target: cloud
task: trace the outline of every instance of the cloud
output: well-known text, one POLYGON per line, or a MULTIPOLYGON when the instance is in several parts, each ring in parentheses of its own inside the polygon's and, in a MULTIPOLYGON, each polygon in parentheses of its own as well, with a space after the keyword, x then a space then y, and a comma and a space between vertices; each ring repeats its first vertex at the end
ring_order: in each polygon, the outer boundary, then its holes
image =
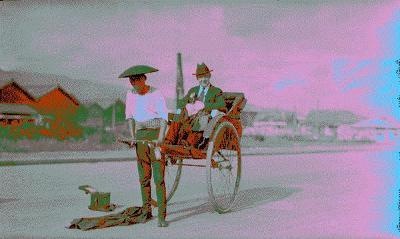
POLYGON ((210 68, 214 69, 212 82, 226 91, 240 91, 245 93, 250 103, 265 107, 300 108, 304 111, 314 108, 318 102, 321 107, 342 107, 364 113, 372 111, 375 106, 366 105, 364 101, 371 90, 365 82, 370 85, 379 79, 372 78, 378 70, 370 70, 370 66, 377 66, 386 48, 382 42, 381 32, 388 36, 394 33, 383 30, 393 11, 390 0, 379 3, 373 1, 353 2, 340 1, 330 4, 322 4, 318 1, 310 1, 303 5, 280 1, 272 3, 237 1, 233 3, 222 1, 214 4, 207 1, 199 3, 174 1, 169 3, 114 1, 106 4, 102 1, 59 1, 40 5, 21 3, 9 7, 7 12, 0 11, 0 19, 4 24, 0 29, 7 36, 0 39, 0 67, 12 68, 17 67, 34 71, 43 71, 96 81, 121 84, 116 78, 127 67, 137 64, 150 64, 161 70, 149 76, 149 82, 162 90, 165 95, 173 96, 175 92, 176 66, 176 52, 183 52, 183 71, 186 89, 196 84, 193 74, 197 63, 204 61, 210 68))

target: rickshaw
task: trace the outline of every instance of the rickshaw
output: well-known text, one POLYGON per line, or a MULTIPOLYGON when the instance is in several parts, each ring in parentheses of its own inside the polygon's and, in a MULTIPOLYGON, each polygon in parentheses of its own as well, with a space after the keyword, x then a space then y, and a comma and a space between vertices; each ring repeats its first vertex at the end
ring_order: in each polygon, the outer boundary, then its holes
MULTIPOLYGON (((224 99, 226 107, 224 116, 219 119, 212 131, 208 143, 204 149, 199 149, 192 146, 186 146, 178 144, 166 144, 156 145, 153 141, 146 142, 154 147, 160 152, 160 156, 164 158, 166 162, 165 182, 167 197, 167 204, 171 200, 178 187, 182 172, 183 166, 192 167, 199 167, 206 168, 206 179, 208 190, 209 200, 215 211, 219 213, 225 213, 230 211, 234 205, 239 186, 241 174, 241 150, 240 143, 242 134, 241 113, 247 101, 243 93, 231 92, 225 92, 221 94, 224 99), (184 161, 189 159, 193 160, 197 163, 185 163, 184 161)), ((170 113, 168 119, 168 124, 171 124, 172 119, 177 115, 170 113)), ((129 144, 132 141, 123 140, 119 141, 129 144)), ((156 206, 154 199, 151 205, 156 206)))

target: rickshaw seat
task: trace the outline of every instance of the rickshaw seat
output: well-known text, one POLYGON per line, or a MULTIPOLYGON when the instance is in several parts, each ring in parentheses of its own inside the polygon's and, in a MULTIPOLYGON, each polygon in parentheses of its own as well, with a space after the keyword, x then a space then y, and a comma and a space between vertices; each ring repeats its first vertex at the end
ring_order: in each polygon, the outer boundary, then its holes
POLYGON ((223 111, 229 116, 235 118, 240 118, 240 114, 243 109, 245 105, 247 100, 245 98, 243 93, 237 92, 224 92, 223 91, 222 96, 225 102, 225 108, 223 111))
MULTIPOLYGON (((219 121, 229 121, 234 125, 238 132, 241 137, 242 129, 240 119, 240 114, 243 109, 245 105, 247 100, 245 98, 243 93, 235 92, 223 92, 222 96, 225 102, 225 108, 220 110, 227 114, 219 121)), ((203 159, 206 157, 206 151, 198 149, 192 146, 186 146, 178 144, 164 144, 162 147, 162 152, 170 155, 174 155, 178 156, 182 158, 186 158, 203 159)), ((169 112, 168 118, 169 124, 177 115, 169 112)))

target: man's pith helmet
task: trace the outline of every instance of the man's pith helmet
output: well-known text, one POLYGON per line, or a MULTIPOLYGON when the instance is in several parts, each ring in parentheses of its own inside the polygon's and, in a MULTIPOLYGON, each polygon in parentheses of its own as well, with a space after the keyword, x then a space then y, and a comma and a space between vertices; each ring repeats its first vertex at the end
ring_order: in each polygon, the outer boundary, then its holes
POLYGON ((159 70, 150 66, 144 65, 136 65, 134 66, 133 66, 124 71, 118 78, 124 78, 132 76, 145 74, 149 73, 156 72, 159 70))

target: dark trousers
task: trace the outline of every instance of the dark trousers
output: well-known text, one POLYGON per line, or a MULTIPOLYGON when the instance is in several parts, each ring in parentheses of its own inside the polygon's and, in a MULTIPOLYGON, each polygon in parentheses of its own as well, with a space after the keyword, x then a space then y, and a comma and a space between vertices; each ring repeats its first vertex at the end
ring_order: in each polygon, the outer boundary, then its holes
MULTIPOLYGON (((165 170, 165 159, 157 160, 154 153, 154 149, 143 143, 139 143, 136 145, 137 161, 137 166, 139 175, 139 179, 141 186, 142 199, 144 211, 151 211, 151 185, 152 169, 154 176, 154 182, 156 186, 156 190, 158 209, 158 219, 165 219, 166 215, 166 191, 164 178, 165 170)), ((149 129, 137 130, 137 139, 144 139, 148 140, 157 139, 159 130, 149 129)))
POLYGON ((189 146, 196 146, 201 140, 203 133, 202 131, 193 131, 193 127, 198 119, 198 114, 190 116, 187 115, 186 109, 185 108, 178 118, 172 121, 168 130, 166 134, 165 141, 166 144, 171 144, 176 145, 174 144, 189 146))

